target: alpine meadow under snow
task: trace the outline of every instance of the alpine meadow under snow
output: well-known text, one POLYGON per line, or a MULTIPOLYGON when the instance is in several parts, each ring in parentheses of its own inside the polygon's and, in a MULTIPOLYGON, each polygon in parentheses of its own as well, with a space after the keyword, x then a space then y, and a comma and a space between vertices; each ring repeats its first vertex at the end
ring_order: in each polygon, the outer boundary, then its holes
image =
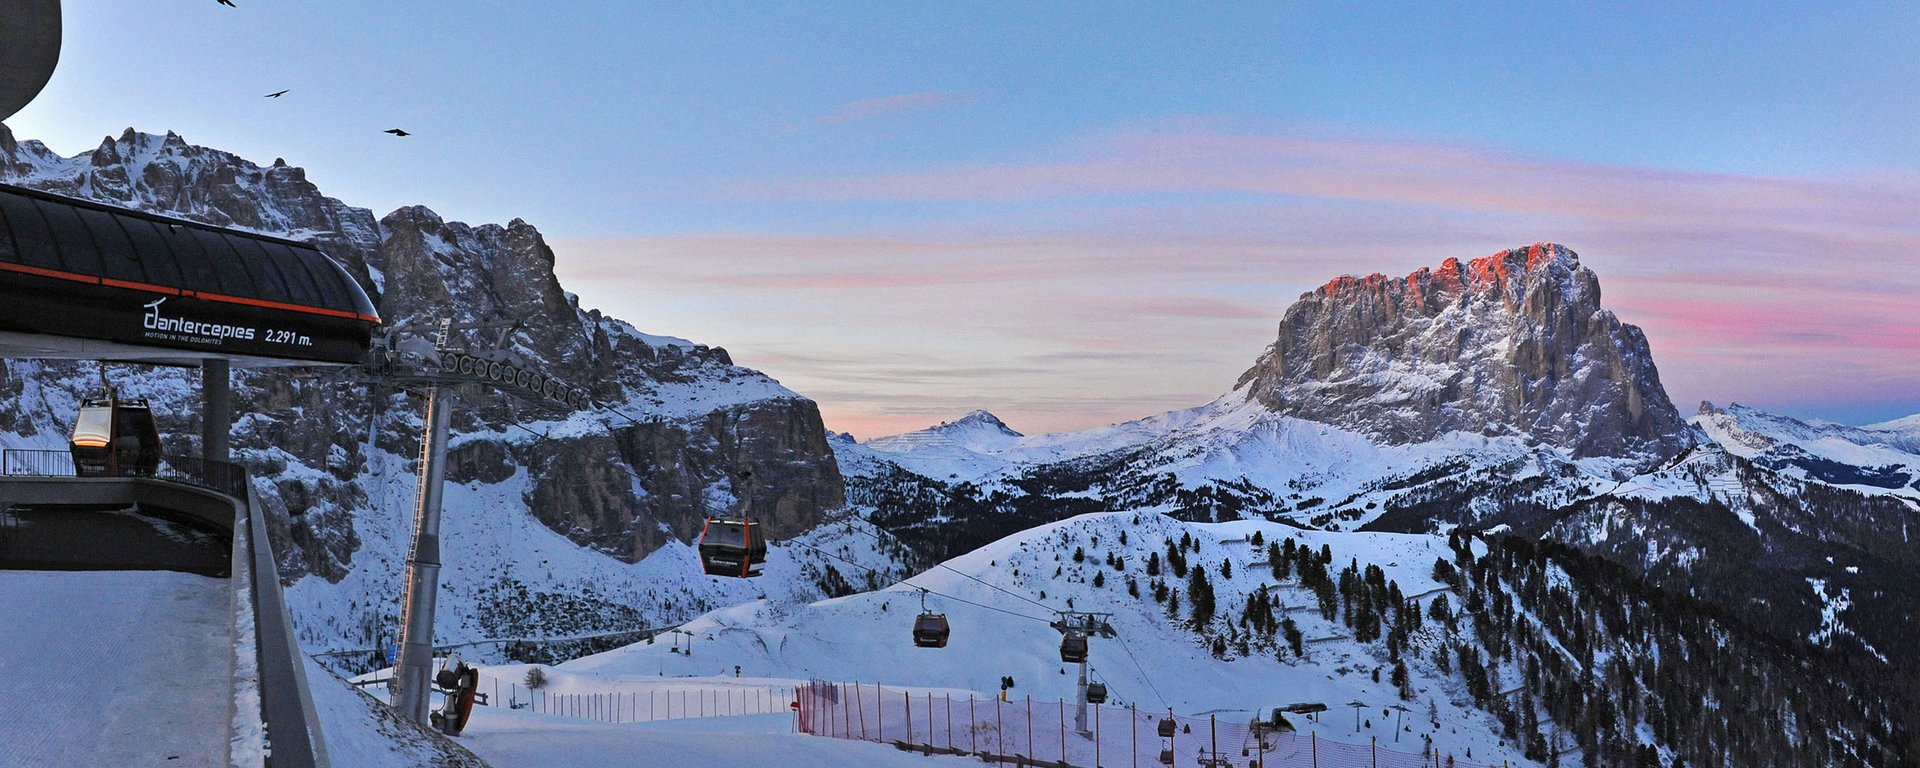
MULTIPOLYGON (((826 430, 814 403, 714 346, 646 332, 581 305, 552 275, 556 255, 529 223, 469 226, 412 206, 381 217, 322 195, 300 171, 131 130, 71 159, 0 130, 0 181, 312 242, 349 269, 397 335, 425 333, 437 320, 507 324, 506 349, 592 392, 596 408, 547 412, 475 386, 460 392, 449 457, 437 641, 480 663, 489 702, 452 742, 404 720, 345 679, 390 674, 381 650, 395 642, 422 427, 419 398, 346 375, 236 372, 234 454, 252 470, 336 765, 941 764, 888 747, 793 733, 789 702, 807 683, 853 683, 955 701, 1032 700, 1070 709, 1080 690, 1053 623, 1067 612, 1104 613, 1114 635, 1089 637, 1091 676, 1110 692, 1105 708, 1285 728, 1315 744, 1367 746, 1442 764, 1537 766, 1876 766, 1920 763, 1920 542, 1920 416, 1861 427, 1802 421, 1731 404, 1683 417, 1667 397, 1645 335, 1602 305, 1599 277, 1566 246, 1542 242, 1394 277, 1337 277, 1284 309, 1275 342, 1213 402, 1082 432, 1026 436, 983 410, 923 430, 862 441, 826 430), (761 576, 705 576, 694 545, 707 516, 752 514, 774 539, 761 576), (691 694, 752 714, 663 718, 653 697, 691 694), (952 623, 945 648, 915 648, 911 628, 924 607, 952 623), (1274 711, 1305 702, 1329 708, 1313 717, 1274 711), (551 709, 554 698, 612 710, 551 709)), ((97 369, 72 362, 8 360, 0 391, 0 446, 57 449, 97 369)), ((198 453, 193 371, 118 365, 109 373, 125 393, 153 400, 170 452, 198 453)), ((1000 753, 1078 763, 1091 741, 1063 732, 1060 746, 1000 753)), ((121 590, 165 592, 180 585, 152 581, 121 590)), ((9 604, 29 589, 0 579, 9 604)))

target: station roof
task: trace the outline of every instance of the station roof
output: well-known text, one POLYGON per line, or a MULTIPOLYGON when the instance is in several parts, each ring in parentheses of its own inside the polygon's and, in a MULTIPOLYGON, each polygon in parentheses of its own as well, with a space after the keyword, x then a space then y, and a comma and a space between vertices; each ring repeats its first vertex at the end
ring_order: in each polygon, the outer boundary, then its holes
POLYGON ((70 294, 72 312, 13 314, 0 307, 0 330, 199 350, 213 357, 229 355, 345 362, 355 354, 333 342, 365 339, 379 319, 368 296, 341 265, 308 243, 129 210, 0 183, 0 274, 13 292, 70 294), (171 301, 166 311, 193 311, 197 316, 176 322, 149 323, 135 336, 124 323, 105 327, 97 317, 144 308, 157 317, 156 305, 171 301), (323 344, 266 345, 266 336, 278 340, 291 331, 295 342, 302 336, 328 340, 323 344), (93 317, 82 317, 81 307, 97 306, 93 317))

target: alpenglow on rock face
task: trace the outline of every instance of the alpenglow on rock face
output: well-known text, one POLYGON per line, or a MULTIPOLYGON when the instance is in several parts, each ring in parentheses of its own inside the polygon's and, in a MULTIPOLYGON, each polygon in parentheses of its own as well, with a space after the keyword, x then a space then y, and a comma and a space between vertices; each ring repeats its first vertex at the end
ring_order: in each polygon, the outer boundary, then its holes
POLYGON ((1285 312, 1276 341, 1234 387, 1279 413, 1348 428, 1392 444, 1424 442, 1454 431, 1520 438, 1568 451, 1573 457, 1665 458, 1690 445, 1687 427, 1663 389, 1643 333, 1602 308, 1598 278, 1564 245, 1540 243, 1463 263, 1454 258, 1402 278, 1341 276, 1301 298, 1285 312))

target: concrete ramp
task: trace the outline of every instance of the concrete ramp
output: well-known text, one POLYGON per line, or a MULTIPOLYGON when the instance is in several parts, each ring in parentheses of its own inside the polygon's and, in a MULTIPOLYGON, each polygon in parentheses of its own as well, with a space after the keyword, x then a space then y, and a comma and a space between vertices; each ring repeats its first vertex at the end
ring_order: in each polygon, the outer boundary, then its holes
POLYGON ((0 692, 0 723, 5 723, 6 738, 0 740, 0 766, 107 765, 226 766, 234 705, 232 681, 235 651, 231 636, 233 588, 230 580, 180 571, 0 571, 0 692))

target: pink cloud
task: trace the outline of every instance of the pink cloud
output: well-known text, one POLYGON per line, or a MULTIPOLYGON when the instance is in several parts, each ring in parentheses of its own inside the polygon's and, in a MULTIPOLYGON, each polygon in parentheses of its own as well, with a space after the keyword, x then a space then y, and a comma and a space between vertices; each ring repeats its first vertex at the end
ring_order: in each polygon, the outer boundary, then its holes
POLYGON ((1254 357, 1295 295, 1340 273, 1395 273, 1540 240, 1567 242, 1600 275, 1609 309, 1646 330, 1666 384, 1678 403, 1706 399, 1789 404, 1904 401, 1920 412, 1920 215, 1920 184, 1894 173, 1875 178, 1783 178, 1569 162, 1438 143, 1346 140, 1190 131, 1124 136, 1093 143, 1071 160, 1042 163, 957 166, 861 176, 739 180, 702 190, 738 205, 796 200, 817 203, 922 202, 959 204, 963 219, 886 233, 850 231, 827 236, 733 233, 559 243, 563 265, 603 284, 628 284, 687 315, 713 314, 712 338, 751 366, 755 349, 843 349, 856 357, 924 349, 935 362, 857 370, 805 360, 775 360, 768 369, 821 402, 831 424, 927 424, 977 406, 1024 414, 1036 428, 1073 428, 1144 416, 1194 393, 1223 392, 1254 357), (1013 350, 1034 356, 1018 367, 1003 364, 1013 350))

